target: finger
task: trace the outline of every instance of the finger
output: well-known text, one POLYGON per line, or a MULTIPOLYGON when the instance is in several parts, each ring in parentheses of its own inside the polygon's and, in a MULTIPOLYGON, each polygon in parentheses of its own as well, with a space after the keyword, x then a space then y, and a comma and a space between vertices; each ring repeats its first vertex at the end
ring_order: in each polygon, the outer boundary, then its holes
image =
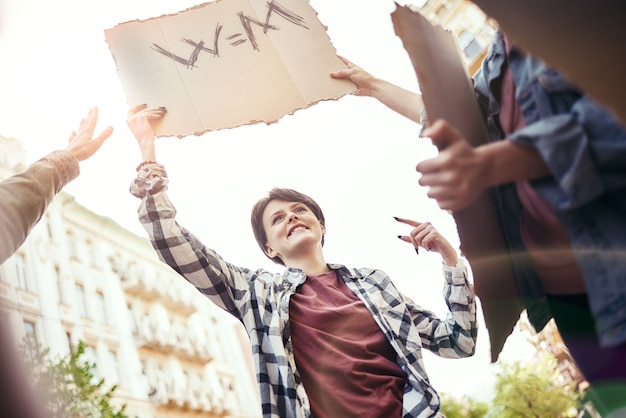
POLYGON ((439 202, 444 201, 458 200, 458 193, 453 190, 452 188, 443 186, 444 187, 438 186, 431 186, 428 192, 427 191, 427 196, 436 200, 439 202))
POLYGON ((331 77, 343 79, 344 78, 350 78, 350 76, 354 73, 354 69, 343 69, 345 70, 340 70, 334 71, 330 73, 331 77))
POLYGON ((146 108, 147 108, 147 104, 140 104, 133 106, 128 110, 127 115, 129 117, 146 108))
POLYGON ((438 119, 422 132, 422 136, 431 138, 432 143, 440 150, 446 148, 452 144, 463 139, 463 138, 459 131, 448 122, 442 119, 438 119))
POLYGON ((422 224, 421 223, 416 221, 404 218, 394 217, 395 220, 402 223, 415 227, 416 227, 422 224))
POLYGON ((449 122, 444 119, 437 119, 428 126, 422 133, 424 137, 429 137, 450 136, 459 133, 449 122))
MULTIPOLYGON (((433 226, 429 223, 424 223, 422 228, 418 230, 416 228, 416 233, 415 238, 417 242, 422 243, 428 236, 433 234, 433 232, 436 233, 436 231, 433 226)), ((425 245, 422 246, 426 247, 425 245)))
POLYGON ((442 163, 438 157, 424 160, 416 165, 416 171, 422 174, 433 173, 440 171, 442 163))
POLYGON ((413 241, 412 237, 400 235, 396 236, 401 240, 412 245, 415 249, 415 251, 418 255, 419 254, 418 245, 413 241))
POLYGON ((407 243, 412 244, 413 244, 412 238, 410 236, 402 235, 398 235, 397 237, 401 240, 407 243))
POLYGON ((88 132, 93 133, 93 129, 94 130, 97 123, 98 115, 98 109, 96 108, 91 108, 86 119, 87 120, 83 119, 84 123, 81 127, 81 130, 86 131, 90 131, 88 132))
POLYGON ((86 119, 84 118, 82 118, 79 124, 79 129, 77 130, 81 131, 84 130, 85 122, 86 124, 86 119))
POLYGON ((110 137, 113 131, 113 129, 110 125, 109 127, 105 128, 97 137, 92 140, 92 154, 94 153, 100 148, 104 141, 110 137))
POLYGON ((101 144, 107 139, 110 137, 113 132, 113 128, 112 126, 108 126, 92 141, 94 141, 101 144))
POLYGON ((446 184, 444 179, 442 175, 439 173, 436 173, 432 174, 422 174, 418 181, 418 184, 425 187, 431 187, 438 186, 444 184, 446 184))
POLYGON ((418 183, 422 186, 434 188, 437 187, 455 192, 457 192, 463 185, 462 179, 458 179, 450 170, 445 170, 436 172, 424 174, 418 179, 418 183))
POLYGON ((158 107, 160 108, 156 108, 146 109, 142 111, 141 112, 142 115, 148 117, 161 117, 166 113, 167 113, 166 109, 163 107, 158 107))
POLYGON ((337 55, 340 60, 349 68, 350 68, 354 65, 351 61, 340 55, 337 55))
POLYGON ((428 251, 432 251, 437 249, 436 242, 436 237, 434 236, 428 235, 422 239, 421 244, 422 242, 422 247, 428 250, 428 251))

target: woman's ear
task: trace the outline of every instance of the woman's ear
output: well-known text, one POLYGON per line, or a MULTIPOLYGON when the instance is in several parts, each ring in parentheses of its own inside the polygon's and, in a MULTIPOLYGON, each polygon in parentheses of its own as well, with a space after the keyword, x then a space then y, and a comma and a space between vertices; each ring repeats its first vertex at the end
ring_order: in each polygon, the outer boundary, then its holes
POLYGON ((279 254, 274 250, 273 250, 267 243, 265 247, 265 251, 266 255, 270 258, 273 258, 277 256, 279 254))

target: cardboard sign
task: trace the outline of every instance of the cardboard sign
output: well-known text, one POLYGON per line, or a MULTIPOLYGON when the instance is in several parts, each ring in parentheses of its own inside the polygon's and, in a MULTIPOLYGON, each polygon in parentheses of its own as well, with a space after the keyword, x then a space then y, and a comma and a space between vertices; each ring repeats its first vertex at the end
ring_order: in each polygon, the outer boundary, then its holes
POLYGON ((336 99, 355 90, 354 84, 346 80, 334 80, 329 75, 330 71, 345 68, 345 64, 338 58, 324 27, 307 0, 221 0, 203 4, 176 14, 140 21, 127 22, 105 31, 105 37, 114 58, 129 106, 145 103, 150 107, 164 106, 168 109, 165 118, 154 126, 157 136, 182 136, 261 122, 272 123, 285 115, 323 100, 336 99))
MULTIPOLYGON (((488 136, 485 122, 481 114, 470 77, 463 62, 457 42, 452 33, 432 24, 423 16, 407 7, 398 6, 391 16, 395 29, 409 55, 416 72, 429 120, 446 119, 475 147, 487 141, 488 136)), ((496 360, 507 338, 516 324, 523 308, 517 296, 511 261, 498 220, 490 192, 485 192, 470 206, 454 214, 461 243, 461 250, 471 265, 476 293, 480 298, 486 325, 489 330, 492 362, 496 360)))

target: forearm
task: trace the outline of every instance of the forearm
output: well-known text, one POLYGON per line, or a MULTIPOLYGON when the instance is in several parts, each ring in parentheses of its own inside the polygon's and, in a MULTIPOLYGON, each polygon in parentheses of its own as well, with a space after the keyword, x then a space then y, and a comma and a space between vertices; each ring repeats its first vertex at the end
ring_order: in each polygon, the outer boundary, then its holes
POLYGON ((78 176, 79 170, 78 162, 68 151, 55 151, 33 164, 24 172, 11 177, 0 183, 0 230, 3 234, 0 244, 0 263, 4 262, 25 240, 31 229, 41 218, 47 207, 56 195, 65 185, 78 176))
POLYGON ((477 155, 483 162, 485 169, 485 179, 488 187, 523 180, 530 180, 546 176, 550 174, 547 166, 539 153, 533 148, 522 146, 508 140, 497 141, 476 148, 477 155))
POLYGON ((142 161, 156 161, 156 157, 155 144, 154 138, 144 138, 139 142, 142 159, 142 161))
POLYGON ((440 253, 442 257, 443 264, 449 267, 453 267, 457 266, 459 260, 458 255, 456 250, 448 243, 448 244, 445 249, 440 252, 440 253))
POLYGON ((423 107, 423 103, 421 95, 398 86, 381 79, 376 79, 371 88, 371 95, 389 108, 415 122, 420 124, 421 116, 421 111, 423 107))

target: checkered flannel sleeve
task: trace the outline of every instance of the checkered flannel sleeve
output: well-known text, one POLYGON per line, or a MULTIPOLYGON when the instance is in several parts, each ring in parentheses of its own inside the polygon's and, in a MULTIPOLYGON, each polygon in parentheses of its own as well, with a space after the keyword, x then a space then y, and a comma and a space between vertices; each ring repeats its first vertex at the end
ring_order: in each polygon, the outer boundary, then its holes
POLYGON ((476 302, 473 287, 468 281, 466 269, 462 260, 454 267, 443 265, 444 281, 443 295, 449 311, 443 321, 430 311, 420 311, 420 314, 414 316, 414 322, 419 331, 423 347, 442 357, 449 358, 460 358, 472 356, 475 350, 478 328, 476 312, 476 302))
POLYGON ((213 302, 239 319, 243 317, 243 311, 249 298, 249 288, 250 270, 229 264, 214 251, 204 246, 199 239, 176 222, 176 210, 166 194, 168 179, 163 166, 155 163, 143 166, 131 185, 130 192, 141 199, 138 211, 139 219, 147 233, 151 243, 159 258, 187 280, 213 302))

